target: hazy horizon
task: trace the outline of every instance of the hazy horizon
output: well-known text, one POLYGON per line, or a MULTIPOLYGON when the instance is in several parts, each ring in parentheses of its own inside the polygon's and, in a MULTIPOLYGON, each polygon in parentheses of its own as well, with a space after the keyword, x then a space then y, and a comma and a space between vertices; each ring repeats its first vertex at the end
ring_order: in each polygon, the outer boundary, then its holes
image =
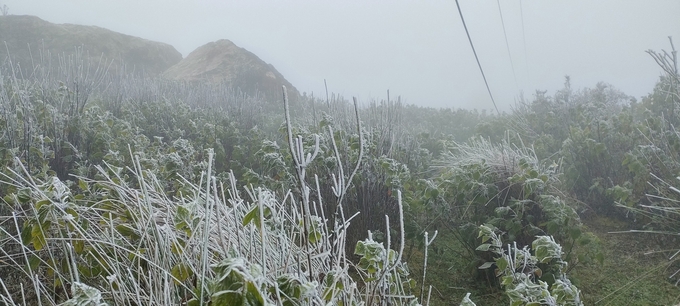
MULTIPOLYGON (((299 91, 324 96, 324 78, 328 83, 328 91, 347 96, 358 96, 359 100, 384 99, 389 88, 391 97, 401 96, 405 102, 423 106, 489 109, 493 107, 469 44, 454 1, 413 2, 409 1, 375 1, 313 2, 297 1, 163 1, 159 0, 106 2, 81 0, 0 0, 14 15, 34 15, 51 22, 91 25, 172 45, 185 57, 199 46, 221 39, 228 39, 276 67, 299 91)), ((673 36, 680 44, 680 19, 675 16, 680 10, 680 1, 557 1, 515 1, 500 1, 510 51, 508 55, 497 1, 461 1, 460 5, 488 81, 499 109, 507 111, 521 91, 528 99, 537 90, 547 90, 551 93, 563 86, 565 74, 570 76, 573 88, 592 87, 603 81, 636 98, 649 94, 662 71, 645 50, 670 50, 668 36, 673 36)))

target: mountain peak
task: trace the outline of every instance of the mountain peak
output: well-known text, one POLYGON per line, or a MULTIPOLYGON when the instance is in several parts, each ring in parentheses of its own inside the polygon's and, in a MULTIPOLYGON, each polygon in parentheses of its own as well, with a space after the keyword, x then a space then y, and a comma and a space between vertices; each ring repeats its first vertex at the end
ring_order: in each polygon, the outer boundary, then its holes
POLYGON ((263 94, 268 99, 277 100, 281 98, 281 86, 285 85, 292 97, 298 96, 299 92, 272 65, 265 62, 251 52, 238 46, 228 39, 221 39, 201 46, 192 52, 184 59, 164 72, 165 77, 173 80, 196 81, 204 81, 216 83, 226 83, 250 95, 263 94))

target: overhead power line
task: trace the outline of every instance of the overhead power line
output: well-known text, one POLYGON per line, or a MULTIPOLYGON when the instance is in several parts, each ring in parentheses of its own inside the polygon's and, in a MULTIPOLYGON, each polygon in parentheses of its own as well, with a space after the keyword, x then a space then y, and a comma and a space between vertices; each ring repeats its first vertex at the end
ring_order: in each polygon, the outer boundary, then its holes
POLYGON ((457 9, 458 9, 461 19, 473 52, 484 81, 489 95, 496 110, 499 115, 500 115, 500 113, 498 109, 492 94, 486 78, 484 73, 482 67, 475 49, 471 38, 468 30, 461 10, 459 5, 459 1, 457 0, 456 1, 457 9))
POLYGON ((505 40, 507 51, 509 57, 512 70, 516 87, 519 89, 513 61, 512 58, 509 46, 507 34, 505 26, 501 7, 500 0, 497 0, 497 2, 499 10, 500 17, 503 29, 505 40))
POLYGON ((528 77, 529 76, 530 78, 529 73, 528 57, 527 53, 526 42, 525 29, 524 24, 523 11, 522 0, 520 0, 520 12, 522 28, 522 32, 524 49, 525 63, 528 77))

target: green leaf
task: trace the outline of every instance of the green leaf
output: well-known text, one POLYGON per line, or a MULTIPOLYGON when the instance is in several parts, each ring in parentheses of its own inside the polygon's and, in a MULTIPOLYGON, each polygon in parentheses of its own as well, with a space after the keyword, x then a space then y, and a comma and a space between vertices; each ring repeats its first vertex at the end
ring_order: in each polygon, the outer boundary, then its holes
POLYGON ((178 220, 184 220, 189 219, 190 215, 190 213, 188 209, 184 206, 181 205, 177 207, 176 218, 178 220))
POLYGON ((506 259, 503 257, 500 258, 496 260, 496 265, 497 265, 499 270, 504 270, 508 267, 508 263, 506 259))
POLYGON ((31 190, 28 188, 21 188, 17 193, 17 197, 20 203, 24 204, 24 203, 28 202, 31 198, 31 190))
POLYGON ((265 305, 264 298, 262 294, 253 282, 247 282, 246 287, 246 300, 248 303, 248 305, 258 306, 260 305, 264 306, 265 305))
POLYGON ((88 186, 86 182, 82 180, 78 180, 78 185, 81 190, 88 190, 88 186))
POLYGON ((548 234, 552 234, 551 235, 559 231, 560 227, 560 225, 556 222, 553 220, 550 221, 546 223, 546 227, 548 234))
POLYGON ((185 247, 185 243, 183 240, 179 240, 177 241, 172 243, 171 246, 171 251, 172 253, 177 255, 182 254, 185 247))
POLYGON ((514 280, 513 276, 504 276, 502 279, 501 285, 505 287, 512 285, 514 280))
POLYGON ((84 247, 84 241, 80 239, 76 240, 72 240, 72 244, 74 248, 75 253, 80 255, 81 254, 83 253, 84 247))
POLYGON ((140 237, 139 236, 134 229, 133 229, 128 225, 124 224, 120 224, 116 226, 116 229, 121 235, 129 237, 133 239, 137 239, 140 237))
POLYGON ((354 254, 357 255, 365 255, 366 251, 366 248, 363 242, 364 241, 358 241, 356 245, 355 246, 354 254))
POLYGON ((483 243, 485 244, 482 244, 475 249, 478 251, 489 251, 489 250, 492 245, 487 243, 483 243))
POLYGON ((174 281, 177 284, 186 280, 193 276, 193 272, 188 265, 181 263, 180 263, 176 265, 171 269, 171 275, 175 277, 174 281))
POLYGON ((37 224, 32 227, 31 233, 33 245, 35 250, 38 251, 42 249, 46 244, 45 237, 40 225, 37 224))
POLYGON ((42 206, 51 204, 51 201, 46 199, 38 201, 37 201, 34 206, 36 209, 40 209, 42 206))
POLYGON ((537 178, 538 176, 538 172, 536 170, 532 169, 533 170, 529 171, 529 174, 530 178, 537 178))
POLYGON ((494 262, 485 262, 485 263, 478 267, 478 269, 482 270, 485 269, 491 268, 493 266, 494 262))
POLYGON ((259 208, 256 204, 251 210, 251 211, 246 214, 242 222, 242 225, 245 226, 254 221, 256 226, 260 229, 259 220, 259 208))
POLYGON ((357 142, 352 142, 350 146, 351 149, 354 150, 358 150, 359 148, 359 143, 357 142))
POLYGON ((33 238, 32 233, 32 227, 30 223, 26 223, 23 228, 21 234, 21 240, 23 245, 29 245, 32 241, 33 238))
POLYGON ((437 198, 439 194, 439 190, 435 188, 433 188, 428 190, 427 195, 428 198, 433 199, 437 198))
POLYGON ((28 260, 28 266, 35 274, 36 269, 37 269, 41 262, 40 258, 35 255, 31 255, 28 260))
POLYGON ((313 244, 319 241, 323 236, 319 231, 313 231, 309 233, 309 242, 313 244))

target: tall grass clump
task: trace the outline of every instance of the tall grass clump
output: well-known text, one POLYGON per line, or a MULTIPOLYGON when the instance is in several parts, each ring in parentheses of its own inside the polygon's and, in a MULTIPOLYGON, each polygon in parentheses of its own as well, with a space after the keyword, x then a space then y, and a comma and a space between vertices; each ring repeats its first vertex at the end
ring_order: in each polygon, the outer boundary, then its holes
POLYGON ((442 197, 453 200, 453 205, 444 204, 442 208, 450 218, 461 221, 484 222, 490 216, 498 213, 515 215, 525 211, 530 212, 529 206, 544 199, 559 181, 559 165, 554 162, 548 165, 538 159, 531 147, 512 145, 508 139, 496 145, 483 138, 475 138, 465 143, 456 143, 447 151, 443 153, 441 158, 434 162, 432 168, 439 173, 434 182, 437 189, 443 192, 442 197), (513 205, 527 206, 519 210, 509 209, 513 205))

